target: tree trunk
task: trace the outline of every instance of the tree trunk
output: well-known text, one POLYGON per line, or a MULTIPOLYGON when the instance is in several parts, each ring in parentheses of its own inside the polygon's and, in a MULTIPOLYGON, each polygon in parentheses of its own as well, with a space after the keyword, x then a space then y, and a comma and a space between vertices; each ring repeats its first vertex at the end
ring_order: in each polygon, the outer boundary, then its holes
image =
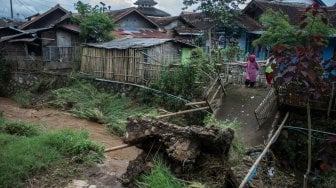
POLYGON ((308 178, 311 168, 311 143, 312 145, 311 140, 312 136, 311 123, 311 116, 309 100, 308 98, 307 108, 308 124, 308 165, 307 170, 304 176, 304 183, 303 187, 306 188, 307 188, 308 184, 308 178))

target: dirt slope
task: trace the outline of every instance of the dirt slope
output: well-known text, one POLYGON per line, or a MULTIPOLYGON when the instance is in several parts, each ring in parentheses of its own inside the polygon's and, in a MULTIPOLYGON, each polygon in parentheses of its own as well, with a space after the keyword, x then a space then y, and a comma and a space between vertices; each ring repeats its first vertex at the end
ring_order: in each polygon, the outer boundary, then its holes
MULTIPOLYGON (((0 98, 0 110, 6 118, 13 120, 18 120, 28 122, 34 122, 41 123, 48 130, 56 130, 60 129, 67 128, 75 130, 87 130, 90 134, 91 139, 103 145, 107 148, 117 146, 122 144, 121 138, 110 134, 104 126, 100 124, 77 118, 68 113, 48 108, 39 110, 29 109, 25 109, 18 107, 15 101, 5 98, 0 98)), ((139 155, 141 151, 135 147, 131 147, 106 154, 106 164, 112 171, 115 175, 119 177, 126 172, 129 161, 133 160, 139 155)))

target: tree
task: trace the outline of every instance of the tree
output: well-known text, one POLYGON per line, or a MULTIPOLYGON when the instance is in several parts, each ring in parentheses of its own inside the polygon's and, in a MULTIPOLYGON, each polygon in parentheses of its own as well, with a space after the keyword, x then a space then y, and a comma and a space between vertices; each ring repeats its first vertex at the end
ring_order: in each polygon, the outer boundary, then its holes
POLYGON ((183 3, 186 7, 197 6, 196 11, 200 11, 204 13, 207 17, 213 19, 219 26, 224 28, 226 30, 232 30, 232 27, 236 26, 235 23, 234 19, 239 13, 239 5, 243 4, 247 0, 183 0, 183 3))
POLYGON ((321 35, 328 36, 332 35, 335 31, 332 26, 328 23, 326 23, 326 18, 323 16, 325 12, 322 8, 319 14, 314 13, 310 11, 306 11, 302 17, 305 20, 300 24, 305 26, 300 28, 299 26, 290 24, 288 16, 282 12, 273 11, 272 9, 269 9, 261 16, 260 21, 266 30, 262 33, 261 37, 253 41, 253 45, 270 46, 272 47, 280 44, 283 45, 292 46, 307 43, 309 42, 309 35, 321 35))
POLYGON ((103 12, 106 10, 105 4, 102 4, 102 8, 97 5, 93 7, 91 5, 78 1, 75 5, 76 10, 78 11, 79 15, 73 18, 74 21, 80 25, 81 31, 80 35, 82 39, 86 42, 100 42, 107 41, 113 39, 111 32, 114 28, 114 24, 111 17, 107 16, 109 15, 103 12))
POLYGON ((260 18, 260 23, 261 21, 262 25, 266 27, 266 31, 264 31, 260 37, 254 41, 253 40, 253 45, 255 46, 259 45, 266 46, 275 46, 280 44, 285 45, 293 45, 297 43, 296 36, 295 38, 296 30, 295 26, 294 26, 289 23, 289 19, 287 15, 286 15, 282 12, 278 12, 271 10, 273 9, 268 9, 260 18))
MULTIPOLYGON (((322 61, 322 50, 327 44, 327 40, 330 34, 328 30, 321 30, 318 26, 326 29, 330 27, 326 15, 326 11, 320 7, 316 2, 305 10, 306 14, 301 17, 300 30, 296 35, 298 42, 296 45, 278 45, 273 48, 273 55, 275 56, 277 63, 277 72, 279 76, 277 79, 278 84, 285 86, 287 90, 290 94, 299 95, 306 99, 307 108, 308 124, 308 164, 307 170, 304 176, 304 187, 307 187, 308 178, 311 168, 311 149, 312 139, 310 105, 310 98, 318 98, 330 91, 331 79, 330 77, 324 77, 325 70, 321 63, 322 61)), ((336 69, 335 62, 332 66, 332 69, 336 69)))

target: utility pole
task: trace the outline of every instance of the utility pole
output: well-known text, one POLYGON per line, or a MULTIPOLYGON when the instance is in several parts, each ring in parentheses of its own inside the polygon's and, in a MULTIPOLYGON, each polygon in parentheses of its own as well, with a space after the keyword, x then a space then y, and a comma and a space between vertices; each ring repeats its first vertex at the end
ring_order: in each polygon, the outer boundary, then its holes
POLYGON ((10 4, 11 12, 11 17, 13 21, 14 18, 13 13, 13 9, 12 0, 10 0, 10 4))

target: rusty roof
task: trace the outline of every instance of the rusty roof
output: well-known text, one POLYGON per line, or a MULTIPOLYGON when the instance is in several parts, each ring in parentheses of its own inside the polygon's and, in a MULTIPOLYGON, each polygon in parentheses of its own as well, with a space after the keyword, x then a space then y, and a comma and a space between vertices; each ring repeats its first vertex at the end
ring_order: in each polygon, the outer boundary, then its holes
POLYGON ((247 30, 248 31, 261 31, 263 29, 262 24, 258 22, 258 21, 245 14, 240 14, 242 15, 239 15, 236 19, 237 24, 242 28, 247 30))
POLYGON ((215 23, 215 21, 207 17, 204 13, 194 12, 182 12, 180 15, 181 19, 191 26, 192 26, 198 29, 202 30, 206 30, 214 27, 215 23))
POLYGON ((116 36, 116 38, 123 38, 127 37, 140 38, 171 38, 173 37, 165 32, 160 31, 151 29, 144 29, 132 30, 118 29, 118 30, 113 32, 114 36, 116 36))
POLYGON ((154 21, 156 23, 161 27, 163 27, 173 22, 174 21, 179 20, 180 17, 178 16, 170 16, 166 17, 151 17, 150 19, 154 21))
POLYGON ((118 49, 122 50, 131 48, 133 49, 142 48, 146 48, 163 44, 167 42, 173 42, 178 43, 185 46, 191 47, 195 47, 195 46, 172 39, 167 39, 149 38, 121 38, 123 39, 118 39, 103 43, 96 43, 92 44, 92 43, 86 45, 91 47, 109 49, 118 49))

